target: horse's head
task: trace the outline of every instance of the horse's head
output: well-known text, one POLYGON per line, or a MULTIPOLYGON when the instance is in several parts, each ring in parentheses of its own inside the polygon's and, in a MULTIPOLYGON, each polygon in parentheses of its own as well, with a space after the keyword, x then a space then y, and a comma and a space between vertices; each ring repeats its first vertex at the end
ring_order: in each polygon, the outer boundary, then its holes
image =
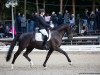
POLYGON ((53 29, 53 30, 57 30, 62 36, 66 33, 67 33, 68 39, 71 40, 72 40, 73 36, 72 30, 70 26, 68 25, 64 25, 66 24, 62 25, 59 27, 59 26, 53 29))
POLYGON ((73 34, 72 29, 69 25, 67 28, 68 37, 69 38, 67 39, 71 41, 73 38, 73 34))

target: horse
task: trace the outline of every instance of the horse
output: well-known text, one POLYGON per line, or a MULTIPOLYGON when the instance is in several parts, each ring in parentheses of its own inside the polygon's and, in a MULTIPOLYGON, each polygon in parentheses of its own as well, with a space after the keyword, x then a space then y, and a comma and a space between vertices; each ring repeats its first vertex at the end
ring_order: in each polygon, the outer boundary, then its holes
MULTIPOLYGON (((11 67, 13 70, 13 66, 14 64, 16 59, 25 48, 26 48, 26 50, 23 54, 24 57, 29 61, 31 66, 33 66, 33 62, 31 60, 28 56, 29 53, 32 52, 33 49, 35 48, 41 50, 43 50, 42 42, 44 41, 36 41, 35 38, 35 33, 37 32, 33 31, 35 32, 30 32, 24 33, 20 35, 17 35, 13 40, 7 53, 6 61, 8 62, 11 58, 12 53, 14 48, 16 44, 17 43, 18 43, 18 47, 19 47, 15 54, 14 55, 12 62, 12 67, 11 67)), ((62 39, 65 33, 67 32, 68 36, 68 39, 71 40, 73 36, 72 37, 71 27, 67 25, 62 25, 58 27, 51 30, 51 37, 49 41, 47 42, 48 44, 49 49, 45 60, 43 64, 43 67, 46 67, 46 64, 50 56, 53 52, 53 51, 57 51, 65 55, 69 63, 71 63, 71 61, 67 53, 60 48, 60 47, 62 43, 62 39)))

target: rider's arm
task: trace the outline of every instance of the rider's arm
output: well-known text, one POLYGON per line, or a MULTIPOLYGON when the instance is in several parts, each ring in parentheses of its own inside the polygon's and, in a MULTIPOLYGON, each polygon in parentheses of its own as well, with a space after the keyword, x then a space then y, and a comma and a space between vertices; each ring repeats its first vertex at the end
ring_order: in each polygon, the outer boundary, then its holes
POLYGON ((46 22, 42 17, 37 17, 41 24, 45 26, 45 27, 49 27, 51 26, 47 23, 46 22))

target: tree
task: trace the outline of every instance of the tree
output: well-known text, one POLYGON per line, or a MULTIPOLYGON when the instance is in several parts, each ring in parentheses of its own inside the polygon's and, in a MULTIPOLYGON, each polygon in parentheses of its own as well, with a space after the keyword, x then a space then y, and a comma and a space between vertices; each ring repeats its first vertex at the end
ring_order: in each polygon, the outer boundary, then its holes
POLYGON ((0 20, 4 17, 2 16, 4 11, 5 5, 6 0, 2 0, 4 1, 0 0, 0 20))
MULTIPOLYGON (((84 10, 86 8, 90 10, 95 9, 95 7, 98 7, 99 9, 100 5, 99 7, 100 3, 100 0, 75 0, 75 4, 77 8, 76 9, 76 13, 82 13, 84 10), (95 1, 94 3, 92 2, 95 1)), ((59 12, 60 6, 60 0, 38 0, 38 8, 37 6, 38 10, 39 8, 43 8, 44 7, 47 13, 51 13, 52 11, 59 12)), ((5 6, 5 2, 6 4, 7 0, 0 0, 0 20, 5 18, 3 18, 4 16, 5 15, 6 15, 6 19, 9 19, 7 18, 8 16, 11 17, 8 15, 11 15, 10 11, 10 7, 8 10, 5 6)), ((29 14, 30 14, 34 11, 36 11, 36 2, 37 0, 27 0, 26 6, 27 5, 26 9, 26 13, 29 14)), ((64 9, 61 11, 64 11, 66 9, 70 10, 68 11, 72 13, 72 1, 70 0, 63 0, 63 5, 62 3, 63 8, 60 9, 64 9)), ((19 12, 24 13, 24 0, 18 0, 18 6, 16 7, 16 11, 14 12, 19 12)))

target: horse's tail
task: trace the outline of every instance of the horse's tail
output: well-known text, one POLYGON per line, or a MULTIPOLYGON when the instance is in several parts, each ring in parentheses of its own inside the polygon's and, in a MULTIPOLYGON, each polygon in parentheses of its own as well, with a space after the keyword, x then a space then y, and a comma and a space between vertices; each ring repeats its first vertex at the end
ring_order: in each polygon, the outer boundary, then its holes
POLYGON ((10 46, 9 50, 7 54, 6 61, 9 61, 11 57, 12 53, 17 41, 18 41, 19 37, 19 35, 16 35, 16 36, 13 40, 10 46))

